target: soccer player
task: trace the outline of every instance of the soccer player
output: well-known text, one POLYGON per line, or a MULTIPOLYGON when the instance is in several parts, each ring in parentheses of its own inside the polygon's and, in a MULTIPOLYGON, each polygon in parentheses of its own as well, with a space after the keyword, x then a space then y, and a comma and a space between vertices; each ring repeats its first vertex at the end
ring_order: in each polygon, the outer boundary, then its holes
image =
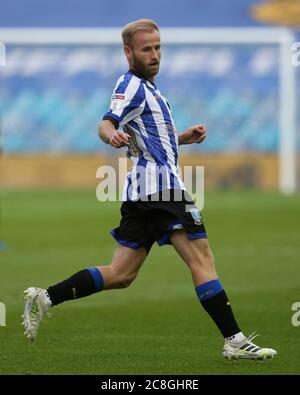
POLYGON ((183 144, 202 143, 208 133, 203 125, 195 125, 188 128, 181 134, 177 134, 169 104, 155 85, 154 79, 159 70, 161 54, 159 27, 155 22, 147 19, 141 19, 125 26, 122 33, 125 54, 130 70, 120 77, 113 92, 110 109, 104 116, 99 128, 99 136, 106 143, 116 148, 128 147, 128 154, 133 162, 133 167, 127 176, 124 187, 120 226, 111 232, 118 244, 110 264, 105 266, 87 268, 76 273, 67 279, 45 289, 31 287, 25 290, 25 311, 23 317, 26 337, 31 341, 36 338, 40 323, 51 307, 66 301, 87 296, 93 293, 111 289, 128 287, 136 277, 155 240, 159 245, 171 244, 190 270, 198 299, 218 328, 224 339, 223 356, 228 359, 267 359, 276 355, 276 351, 269 348, 262 348, 253 343, 253 336, 245 336, 236 322, 230 303, 215 270, 214 258, 208 242, 206 231, 200 213, 187 193, 177 170, 178 146, 183 144))

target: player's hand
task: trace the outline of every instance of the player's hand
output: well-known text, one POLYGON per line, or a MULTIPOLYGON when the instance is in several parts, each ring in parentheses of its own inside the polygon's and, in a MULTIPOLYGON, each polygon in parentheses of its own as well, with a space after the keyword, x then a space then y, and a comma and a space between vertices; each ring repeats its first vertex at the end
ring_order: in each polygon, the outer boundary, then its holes
POLYGON ((191 144, 196 143, 198 144, 203 142, 207 135, 207 131, 205 126, 203 125, 196 125, 189 127, 185 132, 180 135, 179 136, 179 144, 191 144))
POLYGON ((207 135, 207 131, 205 126, 203 125, 195 125, 190 128, 188 128, 192 130, 192 138, 194 143, 202 143, 206 137, 207 135))
POLYGON ((115 131, 111 136, 109 140, 109 144, 116 148, 120 148, 126 146, 128 146, 130 143, 131 136, 129 134, 119 131, 115 131))

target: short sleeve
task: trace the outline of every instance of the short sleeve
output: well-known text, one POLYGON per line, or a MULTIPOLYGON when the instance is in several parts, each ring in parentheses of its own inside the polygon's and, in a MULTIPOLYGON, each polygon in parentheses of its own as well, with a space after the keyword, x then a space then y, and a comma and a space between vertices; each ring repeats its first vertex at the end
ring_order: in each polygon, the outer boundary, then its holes
POLYGON ((103 120, 110 120, 114 124, 117 129, 135 118, 140 115, 143 111, 145 103, 145 91, 141 80, 128 73, 121 77, 118 81, 114 90, 111 100, 110 108, 108 112, 104 115, 103 120))

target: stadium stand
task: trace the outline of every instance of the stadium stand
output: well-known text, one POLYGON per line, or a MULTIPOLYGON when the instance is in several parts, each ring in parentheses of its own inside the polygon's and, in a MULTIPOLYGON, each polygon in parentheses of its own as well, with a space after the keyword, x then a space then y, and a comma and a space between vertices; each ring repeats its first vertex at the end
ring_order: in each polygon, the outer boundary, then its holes
MULTIPOLYGON (((3 151, 9 153, 79 152, 87 153, 110 149, 104 145, 99 145, 96 131, 96 126, 109 105, 111 90, 118 76, 127 69, 120 46, 107 47, 56 46, 47 47, 14 45, 7 48, 9 66, 0 70, 1 85, 0 102, 3 136, 3 151)), ((192 146, 191 150, 204 150, 210 152, 227 152, 250 151, 273 152, 278 149, 278 119, 273 115, 278 113, 278 48, 270 46, 231 46, 207 47, 202 45, 195 47, 178 46, 165 48, 158 85, 170 100, 179 131, 188 125, 202 121, 212 132, 204 147, 192 146)), ((71 11, 68 2, 54 1, 47 5, 47 12, 41 13, 39 2, 32 0, 22 2, 20 14, 15 12, 14 0, 3 4, 0 19, 0 27, 24 26, 28 27, 41 26, 48 27, 121 26, 128 21, 122 17, 122 12, 114 13, 115 4, 108 1, 101 1, 101 8, 98 1, 88 1, 84 9, 80 8, 80 2, 74 2, 71 11), (60 7, 60 18, 54 13, 60 7)), ((262 26, 251 19, 247 10, 254 2, 250 0, 239 1, 229 0, 225 3, 217 0, 205 1, 204 13, 196 13, 192 10, 201 10, 197 1, 189 0, 190 7, 185 7, 185 12, 168 13, 167 3, 162 9, 155 0, 150 15, 144 10, 135 11, 138 1, 129 1, 126 12, 133 19, 146 15, 157 19, 162 26, 262 26), (216 6, 220 7, 218 14, 214 12, 216 6)))
MULTIPOLYGON (((46 51, 42 48, 25 48, 15 47, 9 49, 10 67, 4 70, 2 77, 1 102, 2 124, 4 135, 4 152, 63 152, 74 151, 91 152, 99 150, 95 128, 109 104, 111 89, 118 75, 124 71, 125 65, 119 61, 111 69, 105 60, 120 58, 120 48, 110 50, 109 56, 105 55, 109 48, 51 48, 46 51)), ((205 47, 191 48, 182 47, 165 49, 165 63, 163 62, 159 82, 162 92, 167 92, 177 123, 178 130, 201 120, 215 131, 204 148, 210 151, 221 151, 252 150, 272 151, 277 149, 278 120, 273 118, 277 111, 277 106, 278 68, 276 64, 276 48, 254 48, 250 51, 232 47, 220 47, 217 51, 205 47), (258 128, 264 132, 254 139, 258 128)))

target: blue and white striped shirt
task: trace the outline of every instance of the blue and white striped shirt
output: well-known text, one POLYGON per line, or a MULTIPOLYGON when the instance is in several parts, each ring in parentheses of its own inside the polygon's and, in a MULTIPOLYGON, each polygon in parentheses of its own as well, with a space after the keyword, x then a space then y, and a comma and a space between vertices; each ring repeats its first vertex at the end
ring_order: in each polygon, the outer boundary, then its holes
POLYGON ((168 102, 161 94, 154 84, 130 71, 120 77, 114 90, 109 111, 102 118, 111 120, 117 129, 121 128, 127 133, 131 135, 131 141, 128 150, 128 157, 133 161, 133 166, 127 175, 123 191, 123 201, 134 201, 157 192, 169 189, 177 189, 186 190, 179 174, 177 166, 178 158, 178 138, 175 125, 168 102))

